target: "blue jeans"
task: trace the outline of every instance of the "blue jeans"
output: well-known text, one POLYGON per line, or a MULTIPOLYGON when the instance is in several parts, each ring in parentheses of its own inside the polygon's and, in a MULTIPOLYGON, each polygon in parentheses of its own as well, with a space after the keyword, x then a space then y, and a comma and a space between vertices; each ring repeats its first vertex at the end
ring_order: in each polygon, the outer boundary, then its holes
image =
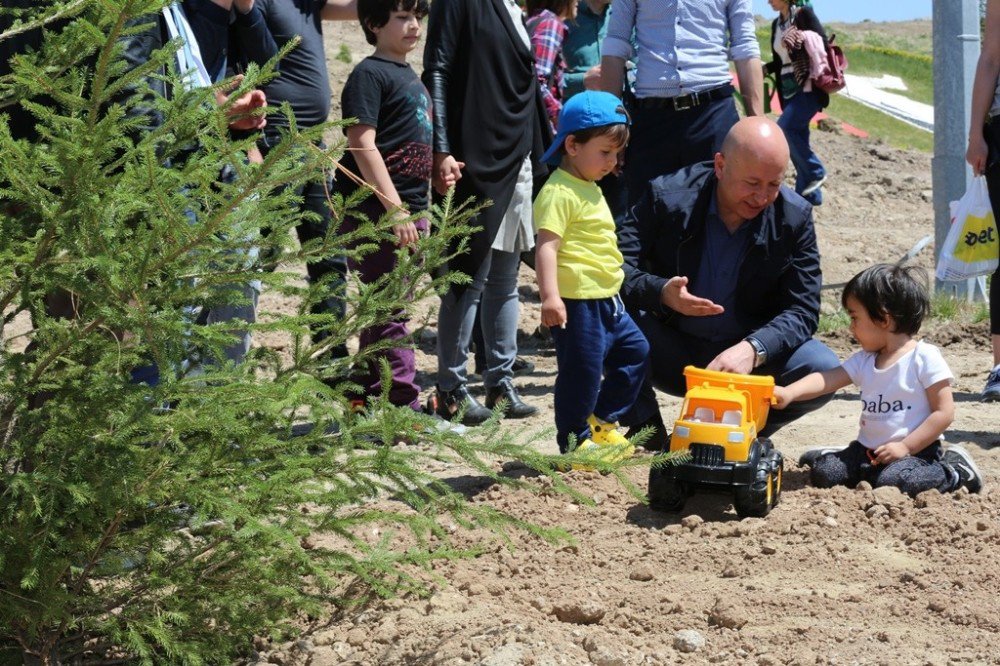
POLYGON ((681 111, 653 108, 631 108, 630 113, 632 118, 631 137, 626 152, 624 172, 629 206, 633 205, 647 191, 649 181, 687 166, 712 159, 721 148, 724 138, 739 119, 734 100, 730 97, 681 111))
MULTIPOLYGON (((783 108, 777 123, 782 129, 789 145, 791 160, 797 171, 795 191, 800 194, 811 183, 822 178, 826 173, 822 164, 810 146, 810 121, 821 108, 819 94, 814 91, 807 92, 800 90, 796 95, 782 102, 783 108)), ((817 190, 805 198, 813 205, 820 205, 822 201, 822 190, 817 190)))
MULTIPOLYGON (((686 381, 682 370, 688 365, 704 368, 721 352, 739 341, 710 341, 685 334, 647 313, 642 313, 636 322, 648 340, 650 347, 649 373, 634 407, 623 421, 628 425, 636 425, 644 422, 657 413, 658 407, 653 387, 676 396, 684 396, 686 392, 686 381)), ((833 351, 817 339, 809 339, 784 358, 774 358, 754 370, 753 375, 772 375, 777 385, 785 386, 813 372, 829 370, 840 366, 840 361, 833 351)), ((820 407, 832 399, 832 393, 811 400, 792 403, 784 410, 771 410, 766 425, 759 434, 768 436, 783 426, 820 407)))
POLYGON ((556 349, 558 372, 555 384, 554 406, 558 445, 562 453, 568 451, 569 435, 575 435, 578 443, 590 435, 586 419, 592 414, 607 422, 616 422, 632 407, 642 385, 649 349, 647 341, 625 309, 619 296, 605 299, 564 299, 567 313, 566 328, 550 328, 556 349))
POLYGON ((482 301, 478 309, 485 344, 486 358, 486 369, 484 373, 484 384, 488 387, 497 386, 501 380, 513 378, 512 368, 517 352, 517 334, 519 310, 517 281, 520 253, 491 249, 470 283, 459 293, 453 288, 442 297, 438 320, 437 354, 438 358, 438 388, 443 391, 452 391, 467 382, 467 357, 478 305, 482 301))

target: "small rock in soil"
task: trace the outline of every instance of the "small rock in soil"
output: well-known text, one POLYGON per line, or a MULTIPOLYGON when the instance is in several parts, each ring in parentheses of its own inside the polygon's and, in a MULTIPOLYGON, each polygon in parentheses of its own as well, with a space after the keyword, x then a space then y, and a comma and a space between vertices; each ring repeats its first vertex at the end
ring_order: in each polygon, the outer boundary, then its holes
POLYGON ((740 629, 750 620, 746 610, 730 602, 719 599, 709 614, 709 623, 716 626, 733 629, 740 629))
POLYGON ((552 612, 560 621, 573 624, 579 624, 586 625, 599 623, 606 613, 606 609, 595 601, 574 602, 570 601, 554 606, 552 612))
POLYGON ((674 648, 680 652, 689 653, 695 652, 705 646, 705 639, 697 630, 682 630, 675 633, 673 643, 674 648))
POLYGON ((638 581, 642 582, 654 580, 654 572, 651 566, 647 565, 639 565, 632 570, 629 576, 630 580, 638 581))

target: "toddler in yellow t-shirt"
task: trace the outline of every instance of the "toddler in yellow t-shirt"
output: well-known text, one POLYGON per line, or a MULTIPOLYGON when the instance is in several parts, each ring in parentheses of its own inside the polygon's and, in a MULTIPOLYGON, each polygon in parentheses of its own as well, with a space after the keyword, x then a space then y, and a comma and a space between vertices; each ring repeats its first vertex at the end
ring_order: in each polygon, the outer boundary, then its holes
POLYGON ((596 182, 616 168, 619 155, 628 141, 628 119, 620 100, 609 92, 585 91, 570 98, 560 114, 558 135, 543 160, 560 164, 534 201, 534 219, 537 225, 536 270, 542 302, 542 323, 550 327, 557 352, 558 373, 555 385, 555 417, 559 450, 566 453, 573 438, 581 448, 610 446, 608 459, 629 457, 634 449, 618 430, 617 420, 634 404, 643 380, 649 348, 646 339, 625 310, 618 293, 624 277, 612 214, 596 182))

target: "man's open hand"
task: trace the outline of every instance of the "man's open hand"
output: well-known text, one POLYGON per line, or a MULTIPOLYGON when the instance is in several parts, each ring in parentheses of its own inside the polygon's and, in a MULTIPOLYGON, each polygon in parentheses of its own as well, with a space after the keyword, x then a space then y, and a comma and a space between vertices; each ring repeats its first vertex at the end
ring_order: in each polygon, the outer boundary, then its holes
POLYGON ((661 302, 668 307, 681 314, 689 316, 709 316, 724 313, 724 308, 708 299, 695 296, 687 290, 688 278, 684 276, 677 276, 670 279, 663 288, 661 292, 661 302))

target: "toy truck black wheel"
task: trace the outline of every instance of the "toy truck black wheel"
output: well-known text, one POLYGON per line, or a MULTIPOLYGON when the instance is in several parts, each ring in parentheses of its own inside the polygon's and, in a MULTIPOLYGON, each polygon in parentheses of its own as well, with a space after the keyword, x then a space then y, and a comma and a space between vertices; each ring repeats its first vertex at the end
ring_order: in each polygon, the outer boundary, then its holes
POLYGON ((682 483, 670 477, 661 469, 652 466, 649 476, 648 492, 650 508, 657 511, 666 512, 678 512, 682 510, 685 504, 688 494, 686 486, 682 483))
POLYGON ((754 482, 748 486, 736 489, 734 500, 734 506, 737 513, 740 517, 762 517, 767 515, 777 502, 781 492, 783 460, 781 454, 774 449, 769 440, 761 438, 760 442, 763 454, 756 470, 754 482))

